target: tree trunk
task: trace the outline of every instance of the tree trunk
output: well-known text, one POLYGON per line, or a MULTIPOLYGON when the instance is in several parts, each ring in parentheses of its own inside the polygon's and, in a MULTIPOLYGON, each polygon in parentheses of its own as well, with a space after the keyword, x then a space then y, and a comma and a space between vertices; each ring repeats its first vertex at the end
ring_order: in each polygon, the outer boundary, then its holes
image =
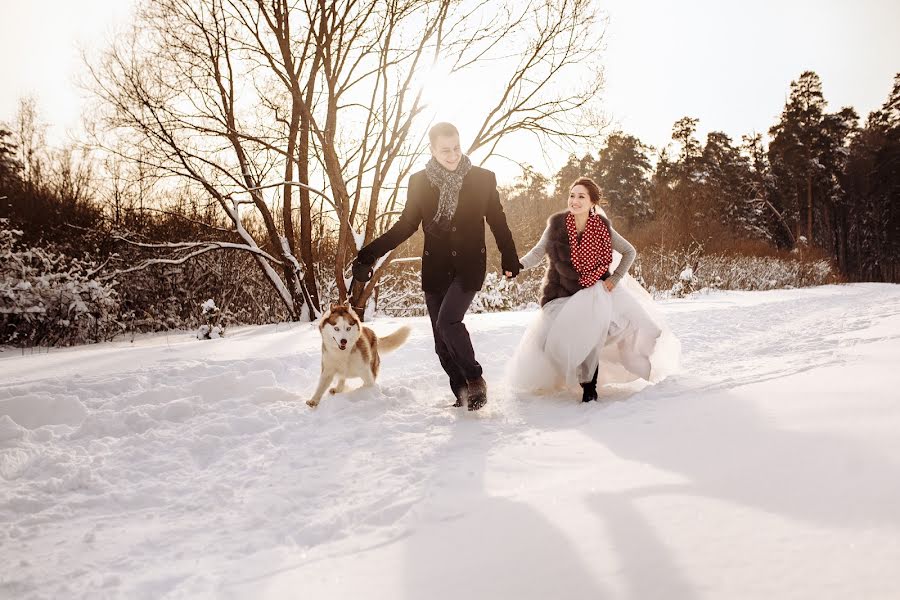
POLYGON ((849 269, 847 258, 847 209, 843 206, 838 212, 836 231, 837 237, 837 248, 838 260, 841 270, 846 274, 849 269))
POLYGON ((813 204, 812 181, 812 177, 807 174, 807 238, 808 244, 813 245, 813 204))
MULTIPOLYGON (((312 307, 316 310, 309 313, 312 319, 315 311, 321 311, 321 304, 318 293, 314 269, 315 264, 312 249, 312 208, 309 189, 301 187, 299 191, 300 203, 300 255, 304 265, 304 281, 309 294, 312 307)), ((300 182, 308 185, 309 179, 309 162, 308 158, 309 146, 309 121, 303 116, 301 120, 300 138, 298 152, 298 178, 300 182)))

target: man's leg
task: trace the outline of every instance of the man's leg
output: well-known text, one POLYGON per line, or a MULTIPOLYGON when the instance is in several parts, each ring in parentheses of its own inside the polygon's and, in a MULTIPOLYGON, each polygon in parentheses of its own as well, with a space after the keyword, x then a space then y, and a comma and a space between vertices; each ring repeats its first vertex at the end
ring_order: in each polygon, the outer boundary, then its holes
POLYGON ((437 319, 436 329, 439 331, 453 361, 461 371, 467 381, 469 410, 478 410, 486 401, 486 385, 482 376, 482 368, 475 358, 474 351, 469 334, 463 322, 464 316, 477 292, 462 290, 460 279, 456 277, 451 284, 443 299, 437 319))
POLYGON ((438 325, 438 318, 446 292, 426 292, 425 296, 427 308, 432 325, 436 353, 442 366, 449 378, 451 388, 457 400, 456 406, 462 406, 462 399, 466 389, 466 379, 464 373, 455 362, 444 340, 438 325))

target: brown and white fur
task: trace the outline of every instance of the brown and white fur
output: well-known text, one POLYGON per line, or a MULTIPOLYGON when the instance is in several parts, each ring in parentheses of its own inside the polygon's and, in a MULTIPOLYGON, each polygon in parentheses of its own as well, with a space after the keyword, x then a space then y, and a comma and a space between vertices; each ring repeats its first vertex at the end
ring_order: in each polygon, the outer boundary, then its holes
POLYGON ((399 348, 408 338, 411 329, 405 325, 390 335, 379 339, 372 330, 364 326, 355 312, 348 305, 332 305, 330 309, 320 320, 319 329, 322 339, 322 357, 320 378, 316 389, 311 399, 306 402, 310 407, 316 407, 330 384, 336 377, 336 385, 329 390, 332 395, 344 391, 347 378, 362 378, 364 387, 374 386, 380 366, 380 353, 385 353, 399 348))

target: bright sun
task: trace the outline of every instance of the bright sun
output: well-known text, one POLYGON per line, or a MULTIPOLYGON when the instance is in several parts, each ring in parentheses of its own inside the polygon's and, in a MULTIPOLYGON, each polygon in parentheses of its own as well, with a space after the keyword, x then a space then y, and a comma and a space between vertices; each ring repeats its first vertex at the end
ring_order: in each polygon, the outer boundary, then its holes
POLYGON ((423 72, 415 85, 414 90, 422 92, 422 101, 431 111, 442 112, 449 106, 454 106, 459 100, 459 93, 458 76, 451 73, 450 65, 439 59, 435 64, 423 72))

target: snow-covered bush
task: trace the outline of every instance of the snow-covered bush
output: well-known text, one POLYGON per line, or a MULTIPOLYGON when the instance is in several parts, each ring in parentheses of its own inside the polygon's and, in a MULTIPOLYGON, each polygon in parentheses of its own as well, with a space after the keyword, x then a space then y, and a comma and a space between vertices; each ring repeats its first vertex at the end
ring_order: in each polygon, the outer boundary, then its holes
POLYGON ((367 309, 367 315, 402 316, 422 316, 427 314, 427 310, 418 266, 408 266, 397 270, 392 269, 383 275, 379 282, 375 292, 371 297, 367 309))
POLYGON ((98 265, 86 259, 72 258, 37 247, 20 247, 21 231, 10 228, 8 219, 0 219, 0 328, 0 343, 16 345, 66 345, 102 341, 119 332, 120 326, 116 319, 119 309, 119 298, 112 285, 93 278, 98 265))
POLYGON ((828 260, 811 260, 807 261, 787 259, 775 257, 734 257, 714 255, 701 258, 701 268, 698 289, 705 287, 720 289, 739 290, 762 290, 812 286, 833 283, 838 280, 837 274, 828 260))
MULTIPOLYGON (((116 279, 122 302, 123 314, 121 320, 126 325, 126 333, 133 335, 144 332, 180 330, 196 332, 205 321, 200 307, 205 300, 211 297, 216 299, 225 315, 223 325, 246 324, 258 324, 283 321, 289 318, 278 296, 267 282, 257 276, 251 257, 235 253, 211 252, 180 265, 156 265, 146 269, 119 275, 116 279)), ((131 247, 120 246, 121 258, 112 266, 126 268, 145 260, 146 255, 131 247)))
MULTIPOLYGON (((543 268, 523 272, 513 280, 508 280, 500 274, 495 272, 488 273, 481 291, 477 293, 471 305, 470 311, 474 313, 494 312, 510 310, 521 310, 537 307, 540 296, 543 268)), ((366 313, 377 316, 422 316, 428 314, 421 285, 419 268, 408 267, 396 272, 389 272, 380 280, 375 296, 374 313, 371 312, 371 304, 366 313)))
POLYGON ((494 272, 488 272, 484 284, 473 300, 470 310, 474 313, 494 312, 512 310, 521 310, 537 305, 540 295, 540 284, 543 273, 541 269, 534 269, 520 274, 517 278, 510 280, 501 274, 494 272))
MULTIPOLYGON (((833 267, 827 260, 803 259, 794 255, 778 256, 757 256, 706 254, 698 243, 684 250, 661 249, 653 247, 644 252, 639 250, 637 259, 630 269, 630 274, 656 298, 683 297, 701 289, 760 290, 821 285, 838 281, 838 276, 833 267)), ((488 272, 482 289, 476 295, 470 307, 470 312, 479 313, 536 308, 539 303, 546 264, 522 273, 511 282, 497 272, 488 272)), ((381 280, 367 310, 368 317, 389 316, 421 316, 427 314, 418 267, 405 267, 387 272, 381 280)))
POLYGON ((211 298, 201 304, 201 319, 203 322, 198 329, 196 336, 199 340, 208 339, 217 339, 224 336, 225 326, 222 321, 223 313, 216 305, 213 299, 211 298))
POLYGON ((688 264, 681 272, 678 277, 678 279, 673 285, 668 294, 673 297, 680 298, 690 294, 694 291, 694 285, 695 281, 692 267, 688 264))
POLYGON ((838 276, 828 260, 810 259, 804 260, 798 257, 725 255, 721 254, 702 254, 697 249, 685 250, 662 250, 654 248, 639 255, 631 271, 655 297, 682 297, 700 289, 763 290, 820 285, 837 282, 838 276))
POLYGON ((470 310, 474 313, 493 312, 510 310, 515 307, 515 300, 512 296, 515 289, 516 284, 512 281, 501 275, 492 272, 487 274, 482 288, 476 295, 472 302, 470 310))

